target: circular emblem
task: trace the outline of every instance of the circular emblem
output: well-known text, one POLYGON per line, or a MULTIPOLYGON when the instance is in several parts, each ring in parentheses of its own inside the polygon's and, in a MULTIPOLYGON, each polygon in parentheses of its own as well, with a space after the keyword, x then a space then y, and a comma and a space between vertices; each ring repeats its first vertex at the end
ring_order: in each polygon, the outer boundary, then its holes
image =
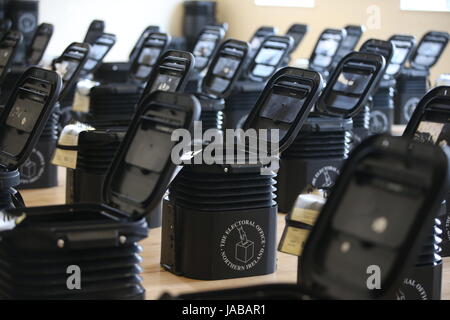
POLYGON ((412 97, 414 98, 410 98, 405 104, 403 110, 405 120, 409 121, 411 118, 420 100, 418 97, 412 97))
POLYGON ((428 296, 426 291, 422 284, 417 281, 414 279, 409 278, 405 278, 402 285, 401 289, 397 290, 396 295, 396 299, 399 300, 428 300, 428 296))
POLYGON ((263 228, 251 220, 242 220, 234 223, 227 228, 220 240, 220 254, 223 261, 230 269, 237 271, 244 271, 252 269, 264 256, 266 244, 266 239, 263 228))
POLYGON ((370 113, 370 125, 369 129, 372 134, 378 134, 386 132, 389 130, 389 122, 388 118, 383 112, 375 110, 370 113))
POLYGON ((324 188, 331 187, 335 182, 340 173, 339 169, 333 166, 326 166, 317 171, 314 175, 312 181, 312 186, 316 188, 324 188))
POLYGON ((33 150, 26 162, 20 166, 21 184, 30 184, 35 182, 43 175, 45 166, 45 158, 39 150, 33 149, 33 150))
POLYGON ((447 215, 445 222, 445 230, 444 235, 446 236, 446 240, 450 240, 450 215, 447 215))
POLYGON ((33 32, 37 24, 37 20, 36 16, 31 13, 25 13, 20 16, 20 17, 18 22, 19 30, 24 33, 28 33, 33 32))

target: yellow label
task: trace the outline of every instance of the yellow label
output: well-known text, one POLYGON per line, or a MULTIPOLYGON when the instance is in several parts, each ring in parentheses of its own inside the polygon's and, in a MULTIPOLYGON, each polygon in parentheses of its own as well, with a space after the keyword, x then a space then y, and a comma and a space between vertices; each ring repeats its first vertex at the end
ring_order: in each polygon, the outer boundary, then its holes
MULTIPOLYGON (((59 146, 76 147, 78 146, 78 139, 79 135, 82 131, 93 130, 95 129, 88 125, 80 123, 71 124, 64 127, 59 138, 58 143, 59 146)), ((55 165, 73 169, 76 169, 77 159, 77 150, 68 150, 61 148, 57 147, 54 154, 51 162, 55 165)))
POLYGON ((305 243, 308 237, 310 232, 309 230, 294 228, 289 226, 285 228, 283 236, 280 244, 279 251, 289 254, 297 256, 301 256, 305 243))
POLYGON ((313 226, 315 223, 319 214, 319 211, 310 209, 300 208, 294 208, 294 209, 291 215, 291 220, 307 224, 313 226))
POLYGON ((67 168, 76 169, 77 159, 77 151, 72 150, 56 149, 52 159, 52 164, 59 166, 65 167, 67 168))
POLYGON ((75 94, 74 100, 72 108, 73 111, 88 113, 89 111, 90 101, 90 97, 89 95, 85 95, 81 93, 77 90, 75 94))
POLYGON ((73 111, 82 112, 86 113, 89 112, 90 100, 90 92, 92 88, 99 85, 99 83, 95 81, 93 81, 89 79, 83 79, 77 83, 77 86, 73 104, 72 109, 73 111))

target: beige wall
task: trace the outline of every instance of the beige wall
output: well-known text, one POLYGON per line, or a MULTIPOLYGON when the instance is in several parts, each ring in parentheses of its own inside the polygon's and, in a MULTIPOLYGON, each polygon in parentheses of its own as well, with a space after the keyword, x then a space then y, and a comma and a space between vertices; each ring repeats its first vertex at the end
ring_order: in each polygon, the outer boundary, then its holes
MULTIPOLYGON (((308 58, 321 31, 328 27, 342 27, 348 24, 368 24, 371 17, 367 12, 369 7, 375 5, 380 8, 380 29, 367 28, 363 39, 374 38, 386 39, 394 33, 406 33, 415 35, 418 39, 427 31, 432 29, 450 32, 450 13, 401 11, 399 4, 400 0, 316 0, 316 7, 311 9, 305 8, 296 8, 256 6, 253 0, 216 0, 219 4, 219 19, 228 22, 230 26, 228 36, 248 40, 257 27, 263 25, 272 25, 277 27, 280 33, 284 33, 293 22, 305 23, 310 26, 310 31, 304 41, 295 54, 293 58, 308 58)), ((440 73, 450 73, 450 44, 438 64, 432 69, 432 77, 433 81, 440 73)))
POLYGON ((182 0, 63 0, 40 0, 40 21, 54 23, 55 31, 46 54, 47 60, 60 55, 65 48, 73 41, 82 41, 90 22, 94 19, 104 20, 106 25, 106 32, 117 34, 117 42, 105 60, 110 61, 124 61, 128 59, 128 55, 139 35, 147 25, 157 25, 174 36, 179 36, 181 32, 182 10, 182 0))

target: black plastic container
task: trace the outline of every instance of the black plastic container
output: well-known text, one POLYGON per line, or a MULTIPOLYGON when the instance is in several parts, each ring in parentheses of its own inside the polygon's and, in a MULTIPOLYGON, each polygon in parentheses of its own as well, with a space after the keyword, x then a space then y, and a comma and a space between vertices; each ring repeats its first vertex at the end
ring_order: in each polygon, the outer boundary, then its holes
POLYGON ((127 82, 131 64, 131 62, 135 60, 145 40, 151 33, 156 32, 160 32, 159 26, 148 26, 142 33, 138 39, 130 53, 129 58, 127 62, 103 62, 94 73, 94 80, 103 83, 122 83, 127 82))
POLYGON ((158 58, 152 66, 151 72, 141 84, 129 83, 120 84, 116 83, 110 84, 103 84, 92 88, 89 93, 89 112, 86 117, 86 122, 97 129, 119 127, 127 127, 133 117, 136 105, 140 100, 156 90, 167 91, 180 91, 184 89, 190 73, 193 67, 194 59, 191 53, 176 51, 167 51, 158 58))
POLYGON ((10 70, 5 79, 1 87, 2 96, 2 103, 5 103, 7 98, 12 92, 15 88, 17 82, 23 73, 27 68, 31 66, 38 65, 42 58, 50 40, 53 33, 53 25, 45 23, 41 23, 43 24, 39 25, 33 37, 32 41, 30 45, 27 49, 26 56, 25 60, 21 64, 16 63, 11 66, 10 70))
POLYGON ((72 106, 62 102, 66 101, 67 97, 71 96, 75 89, 78 78, 88 58, 90 49, 90 45, 86 43, 80 43, 74 42, 65 49, 61 56, 56 59, 52 62, 52 69, 60 74, 63 82, 63 86, 59 98, 62 109, 72 106))
POLYGON ((224 118, 225 100, 231 93, 237 80, 241 74, 249 50, 249 46, 246 42, 230 39, 221 44, 212 60, 207 72, 202 82, 201 93, 196 95, 202 107, 201 117, 202 125, 202 131, 204 132, 209 129, 213 129, 222 130, 224 126, 224 118))
POLYGON ((126 127, 130 122, 134 115, 135 107, 142 95, 146 82, 149 78, 154 68, 166 49, 171 37, 164 33, 153 32, 148 35, 131 65, 127 83, 107 83, 101 84, 92 88, 89 93, 89 112, 86 116, 86 122, 98 129, 103 128, 109 128, 113 126, 119 126, 126 127))
POLYGON ((160 28, 161 27, 153 25, 149 25, 151 26, 147 26, 141 34, 129 55, 129 61, 134 61, 139 53, 144 43, 148 36, 152 33, 157 33, 161 32, 160 28))
MULTIPOLYGON (((60 103, 57 103, 52 110, 52 114, 45 125, 44 129, 31 153, 29 157, 19 168, 21 175, 21 180, 20 189, 25 189, 48 188, 58 186, 58 168, 51 163, 51 159, 56 146, 59 134, 59 129, 62 121, 60 103)), ((72 43, 63 53, 61 57, 57 58, 54 62, 53 69, 61 76, 63 83, 60 94, 57 101, 61 101, 68 93, 67 89, 74 85, 79 75, 88 56, 89 48, 88 44, 72 43)))
POLYGON ((289 53, 293 40, 290 36, 270 36, 265 39, 257 52, 247 67, 248 71, 243 75, 243 79, 239 81, 235 84, 234 89, 230 96, 226 100, 226 123, 225 127, 228 129, 234 129, 242 127, 243 123, 255 104, 267 82, 271 77, 282 65, 285 58, 289 53))
POLYGON ((0 63, 0 106, 5 104, 15 86, 16 83, 22 74, 26 69, 26 67, 21 65, 14 65, 13 62, 18 49, 18 45, 22 40, 20 33, 14 31, 8 32, 0 43, 0 54, 5 57, 0 63))
POLYGON ((105 29, 105 22, 102 20, 93 20, 90 24, 86 33, 83 41, 84 43, 93 44, 97 39, 99 37, 104 33, 105 29))
POLYGON ((425 34, 420 41, 418 45, 413 52, 409 60, 410 64, 410 68, 405 68, 398 79, 397 86, 397 93, 395 99, 395 124, 407 124, 411 117, 418 103, 429 89, 429 78, 430 70, 438 61, 445 49, 448 43, 450 37, 448 32, 431 31, 425 34))
MULTIPOLYGON (((126 133, 125 127, 116 129, 106 130, 84 131, 79 134, 77 150, 77 161, 75 169, 67 169, 66 174, 66 204, 83 203, 102 203, 102 196, 101 192, 108 169, 111 164, 118 149, 126 133)), ((156 228, 161 226, 161 202, 151 211, 147 218, 148 228, 156 228)))
POLYGON ((173 50, 169 50, 164 52, 157 62, 146 82, 141 99, 142 99, 157 90, 173 92, 184 92, 195 64, 195 58, 191 53, 183 51, 173 50))
MULTIPOLYGON (((240 80, 246 80, 248 76, 249 66, 252 61, 266 39, 270 36, 275 36, 277 33, 277 28, 270 26, 260 26, 255 32, 252 36, 249 41, 250 49, 249 53, 243 67, 243 73, 240 80)), ((253 106, 257 99, 255 99, 250 107, 253 106)), ((287 55, 284 59, 285 60, 289 58, 287 55)))
POLYGON ((216 8, 217 6, 215 1, 184 1, 183 34, 187 41, 188 48, 193 48, 198 35, 205 26, 212 25, 216 24, 216 8))
POLYGON ((441 218, 446 215, 446 207, 444 204, 443 209, 436 214, 435 224, 429 231, 428 235, 425 240, 422 248, 414 265, 405 276, 403 282, 399 285, 398 289, 392 297, 392 299, 401 300, 441 300, 443 262, 441 257, 442 249, 441 245, 442 241, 442 235, 441 218))
POLYGON ((88 58, 84 65, 80 75, 82 77, 86 77, 94 74, 101 64, 103 60, 108 53, 116 42, 116 35, 107 33, 103 33, 97 36, 97 38, 91 45, 89 52, 88 58))
POLYGON ((404 70, 399 77, 397 83, 395 99, 394 122, 396 124, 407 124, 411 118, 421 98, 428 91, 429 87, 428 79, 429 75, 429 71, 425 70, 416 70, 408 68, 404 70))
POLYGON ((401 35, 395 35, 386 42, 379 40, 371 46, 370 45, 366 48, 375 52, 377 47, 379 52, 384 55, 387 61, 389 61, 384 74, 383 79, 380 83, 379 87, 373 97, 371 116, 370 134, 391 133, 391 129, 394 122, 394 113, 395 105, 394 101, 396 92, 397 79, 402 71, 413 48, 415 41, 413 37, 401 35))
MULTIPOLYGON (((230 149, 227 141, 228 150, 224 145, 217 146, 223 150, 231 151, 231 161, 209 164, 185 164, 169 189, 169 197, 164 199, 161 252, 161 265, 172 273, 190 278, 205 280, 214 280, 245 277, 269 274, 275 272, 276 224, 277 207, 275 199, 275 174, 269 167, 265 175, 261 170, 269 165, 255 153, 254 146, 245 145, 243 164, 235 163, 239 153, 234 147, 230 149), (254 154, 255 162, 248 161, 254 154)), ((244 125, 243 130, 277 129, 281 131, 278 140, 280 149, 267 149, 273 156, 288 147, 298 132, 317 98, 322 85, 321 76, 315 72, 293 68, 283 68, 272 77, 244 125)), ((269 140, 259 138, 259 148, 269 140)))
POLYGON ((20 181, 20 175, 18 170, 6 171, 2 168, 0 171, 0 210, 15 208, 19 208, 24 207, 24 203, 22 198, 19 193, 15 188, 19 185, 20 181))
POLYGON ((87 102, 90 100, 81 94, 80 93, 80 83, 86 85, 87 82, 89 86, 99 85, 98 83, 91 80, 95 72, 100 66, 103 60, 114 45, 116 41, 116 36, 113 34, 102 33, 97 36, 95 41, 91 44, 88 56, 86 61, 84 64, 79 76, 79 80, 74 87, 73 91, 71 90, 66 96, 68 101, 60 102, 64 105, 69 106, 63 109, 64 113, 62 115, 61 127, 64 127, 68 122, 79 120, 90 106, 87 102))
POLYGON ((348 25, 344 28, 346 32, 345 37, 334 58, 334 64, 337 65, 341 60, 343 58, 348 54, 354 51, 361 38, 365 31, 365 27, 360 25, 348 25))
POLYGON ((277 35, 277 29, 271 26, 260 26, 255 32, 252 36, 249 42, 250 46, 249 63, 252 58, 253 58, 260 48, 262 44, 263 44, 267 37, 277 35))
POLYGON ((358 146, 347 161, 338 180, 308 237, 302 255, 302 261, 299 271, 300 285, 282 284, 263 285, 173 296, 166 294, 161 299, 212 300, 226 299, 233 300, 268 300, 291 299, 295 300, 328 299, 347 300, 388 299, 395 292, 416 259, 432 226, 435 214, 448 187, 449 179, 448 175, 449 165, 448 156, 440 148, 415 142, 399 137, 376 136, 368 139, 358 146), (370 279, 380 279, 378 284, 370 279), (380 272, 376 274, 377 267, 380 272))
POLYGON ((442 150, 405 139, 382 136, 373 138, 366 144, 355 151, 346 163, 336 184, 314 226, 304 248, 300 270, 301 284, 310 289, 313 284, 322 289, 323 295, 345 299, 388 298, 416 259, 428 235, 440 206, 448 180, 448 158, 442 150), (368 269, 371 265, 377 267, 381 270, 378 290, 368 289, 368 269), (346 290, 349 286, 354 286, 354 290, 346 290), (319 253, 316 248, 322 248, 319 253), (389 283, 395 278, 395 283, 389 283))
MULTIPOLYGON (((9 192, 13 195, 15 194, 14 188, 19 184, 20 180, 18 168, 24 165, 32 153, 35 146, 38 142, 41 135, 45 135, 47 121, 51 118, 55 102, 60 91, 61 81, 55 72, 36 68, 29 68, 22 76, 19 80, 15 89, 9 98, 4 110, 0 117, 1 128, 0 155, 1 170, 2 182, 1 180, 3 196, 9 192)), ((8 201, 3 200, 3 206, 8 201)), ((30 170, 35 169, 30 166, 30 170)))
POLYGON ((186 87, 186 92, 194 94, 199 93, 201 89, 200 87, 206 70, 207 70, 225 35, 225 30, 219 26, 205 26, 199 34, 192 52, 195 58, 195 63, 194 70, 186 87))
POLYGON ((399 34, 395 34, 388 39, 394 46, 394 54, 392 58, 391 63, 387 68, 386 73, 394 78, 398 78, 398 77, 405 68, 407 63, 411 56, 415 48, 416 44, 416 40, 414 36, 408 35, 399 34))
MULTIPOLYGON (((18 51, 19 45, 22 41, 23 37, 21 33, 17 31, 9 31, 0 42, 0 51, 1 55, 0 64, 0 84, 3 84, 9 72, 13 62, 14 58, 18 51)), ((8 97, 3 97, 3 89, 2 91, 2 100, 5 101, 8 97)), ((7 91, 5 94, 8 95, 7 91)))
MULTIPOLYGON (((101 198, 101 188, 107 170, 124 135, 129 124, 130 120, 121 124, 120 120, 125 120, 124 117, 106 119, 104 116, 111 113, 116 116, 123 110, 117 110, 116 114, 114 109, 107 107, 113 104, 106 101, 102 103, 96 103, 95 106, 104 105, 104 110, 94 109, 92 115, 96 118, 102 117, 103 121, 93 122, 89 124, 103 130, 89 131, 80 132, 78 143, 78 159, 76 169, 68 169, 68 177, 66 197, 68 203, 89 202, 100 202, 101 198)), ((177 51, 167 51, 160 59, 153 70, 146 87, 143 91, 142 96, 140 90, 134 98, 137 101, 144 99, 153 92, 157 90, 174 92, 177 91, 182 91, 193 65, 194 58, 190 53, 177 51)), ((91 99, 96 97, 95 91, 99 89, 93 88, 91 94, 91 99)), ((134 114, 135 110, 129 110, 130 116, 134 114)))
POLYGON ((80 78, 74 88, 75 94, 71 92, 70 96, 71 102, 67 104, 71 108, 65 108, 65 112, 64 116, 68 119, 62 124, 62 128, 71 120, 79 120, 89 107, 89 99, 86 95, 87 87, 92 87, 98 85, 99 83, 92 80, 97 69, 101 66, 102 62, 108 53, 116 43, 116 35, 104 33, 97 36, 97 39, 91 44, 87 60, 86 60, 80 73, 80 78))
POLYGON ((12 22, 11 29, 20 32, 23 36, 23 41, 19 45, 17 53, 15 56, 14 62, 18 64, 25 64, 27 49, 30 45, 34 34, 38 26, 39 6, 39 1, 30 0, 15 0, 13 1, 8 1, 6 11, 7 18, 12 22))
POLYGON ((116 84, 105 84, 92 87, 89 92, 89 112, 86 116, 85 121, 90 125, 98 129, 109 129, 117 127, 127 128, 134 114, 136 104, 155 90, 168 91, 183 91, 190 73, 193 67, 194 59, 191 53, 178 51, 166 51, 153 65, 150 75, 145 79, 146 83, 144 88, 144 82, 140 85, 132 83, 116 84))
POLYGON ((321 73, 324 79, 328 79, 329 75, 332 73, 334 68, 340 61, 336 61, 335 57, 339 51, 346 37, 346 29, 325 29, 320 36, 316 44, 309 60, 309 68, 316 71, 321 73))
MULTIPOLYGON (((92 124, 98 129, 94 131, 83 131, 79 133, 77 146, 58 146, 63 149, 74 149, 77 153, 77 160, 75 165, 67 169, 66 194, 66 200, 67 204, 94 202, 100 203, 102 199, 101 192, 107 171, 125 134, 130 121, 125 121, 122 114, 122 118, 108 119, 102 118, 103 120, 92 124)), ((153 69, 143 93, 136 100, 143 100, 156 90, 175 92, 183 90, 194 63, 193 55, 187 52, 167 51, 160 59, 153 69)), ((161 205, 159 204, 148 216, 148 224, 151 229, 161 226, 161 205)), ((105 109, 100 115, 108 114, 105 109)), ((134 114, 135 110, 130 110, 130 115, 134 114)))
MULTIPOLYGON (((449 233, 445 225, 442 225, 441 220, 445 220, 444 216, 448 216, 447 207, 443 206, 439 215, 435 213, 436 219, 434 228, 430 230, 422 252, 417 261, 414 267, 410 272, 397 293, 397 298, 402 299, 415 300, 419 299, 424 300, 440 300, 441 296, 442 278, 442 272, 441 247, 442 237, 449 233)), ((450 87, 437 87, 424 96, 418 105, 405 131, 404 136, 425 143, 430 143, 442 146, 446 146, 450 145, 449 124, 448 120, 450 113, 450 87)), ((449 189, 444 199, 449 199, 449 189)))
MULTIPOLYGON (((382 73, 382 76, 378 82, 377 85, 383 80, 389 79, 393 77, 398 72, 398 68, 392 68, 390 64, 394 65, 392 60, 394 55, 394 45, 391 41, 387 41, 376 39, 370 39, 363 43, 360 49, 360 52, 371 53, 382 55, 385 59, 386 63, 386 66, 382 73)), ((395 63, 396 67, 398 65, 395 63)))
POLYGON ((102 198, 101 192, 104 181, 104 177, 125 135, 125 130, 98 130, 94 131, 86 131, 80 132, 78 139, 76 169, 67 169, 66 194, 66 204, 81 203, 90 203, 101 202, 102 198))
POLYGON ((356 146, 369 136, 370 127, 371 121, 371 106, 372 102, 370 99, 369 101, 361 110, 361 111, 352 118, 353 122, 352 137, 351 136, 352 142, 352 147, 356 146))
POLYGON ((53 112, 46 124, 42 133, 38 141, 27 160, 19 167, 20 175, 20 184, 19 189, 25 189, 48 188, 58 186, 58 174, 57 167, 51 163, 51 158, 57 143, 59 132, 59 106, 57 103, 53 110, 53 112))
POLYGON ((170 42, 170 36, 165 33, 153 32, 148 35, 138 53, 135 60, 131 62, 130 72, 129 77, 132 82, 139 84, 143 84, 147 79, 151 73, 153 67, 164 52, 167 48, 170 42))
POLYGON ((373 97, 370 115, 369 135, 379 134, 386 133, 390 134, 392 130, 393 121, 394 117, 394 105, 395 85, 396 83, 394 79, 390 81, 382 81, 379 86, 373 97))
POLYGON ((13 225, 8 230, 1 232, 0 253, 2 257, 0 284, 0 294, 3 298, 14 299, 144 299, 145 293, 139 274, 141 272, 138 242, 147 236, 147 228, 144 217, 155 207, 162 197, 175 169, 170 157, 171 149, 176 143, 170 139, 172 131, 178 129, 190 129, 194 120, 198 118, 200 110, 197 101, 190 95, 162 92, 156 92, 142 101, 137 110, 136 116, 121 145, 107 174, 103 188, 103 204, 83 204, 27 208, 20 211, 11 210, 6 213, 13 225), (81 272, 79 289, 67 285, 70 268, 77 268, 81 272))
POLYGON ((94 75, 94 80, 103 83, 123 83, 128 81, 128 77, 131 63, 129 62, 103 62, 100 66, 96 71, 94 75))
POLYGON ((413 50, 415 45, 415 39, 413 36, 403 35, 395 35, 388 39, 393 45, 394 50, 391 60, 386 69, 384 77, 380 84, 379 88, 373 97, 371 115, 370 134, 391 133, 392 125, 394 124, 395 112, 395 98, 397 87, 397 79, 404 69, 405 65, 413 50))
POLYGON ((44 54, 52 37, 54 29, 54 25, 47 23, 41 23, 37 28, 30 45, 28 48, 26 56, 26 61, 28 65, 38 65, 41 61, 44 54))
POLYGON ((290 51, 288 56, 285 57, 285 62, 284 60, 285 65, 289 65, 290 61, 291 61, 292 55, 298 48, 302 42, 307 33, 309 29, 308 25, 304 24, 294 24, 289 27, 289 28, 286 33, 286 36, 290 36, 293 40, 293 44, 290 51))
MULTIPOLYGON (((353 142, 352 147, 354 147, 370 135, 385 132, 389 132, 391 129, 393 114, 393 103, 391 100, 393 92, 390 88, 393 83, 389 81, 381 83, 382 90, 378 84, 378 88, 375 92, 374 96, 369 98, 368 104, 354 117, 353 142)), ((384 56, 387 62, 387 68, 390 68, 393 64, 388 62, 391 61, 395 51, 393 45, 389 42, 374 39, 370 39, 363 44, 361 48, 362 52, 378 53, 384 56)))
POLYGON ((385 58, 375 54, 354 52, 346 56, 335 69, 316 107, 318 112, 311 113, 305 124, 293 143, 281 156, 281 164, 277 180, 278 184, 278 190, 277 194, 279 207, 279 212, 286 213, 290 212, 297 198, 309 185, 317 189, 330 188, 339 174, 341 165, 347 158, 350 149, 352 130, 352 117, 359 113, 366 104, 380 78, 385 67, 385 58))
POLYGON ((222 27, 216 26, 206 26, 199 35, 195 46, 192 52, 195 58, 195 65, 194 69, 198 72, 202 72, 208 67, 210 62, 214 56, 218 49, 221 42, 225 35, 225 31, 222 27))

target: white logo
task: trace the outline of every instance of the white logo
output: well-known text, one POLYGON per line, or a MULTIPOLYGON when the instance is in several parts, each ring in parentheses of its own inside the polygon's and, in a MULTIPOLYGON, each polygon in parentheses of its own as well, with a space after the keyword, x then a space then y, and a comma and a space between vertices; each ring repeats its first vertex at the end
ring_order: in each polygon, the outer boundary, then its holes
POLYGON ((36 182, 43 175, 45 166, 45 159, 43 155, 39 150, 33 149, 33 150, 28 159, 20 166, 21 184, 30 184, 36 182))
POLYGON ((409 99, 405 104, 403 109, 404 115, 405 120, 409 121, 411 118, 417 106, 420 101, 420 99, 416 97, 409 99))
POLYGON ((257 225, 254 221, 246 220, 242 220, 234 223, 228 227, 220 241, 220 254, 225 264, 231 269, 238 271, 244 271, 249 270, 255 266, 261 259, 264 255, 266 243, 264 231, 261 226, 257 225))
POLYGON ((337 177, 340 173, 339 169, 333 166, 327 166, 322 168, 315 173, 313 177, 312 182, 313 187, 320 188, 326 188, 331 187, 334 183, 337 177))
POLYGON ((426 291, 422 284, 417 281, 413 279, 407 278, 405 278, 403 283, 402 290, 397 290, 396 295, 397 300, 428 300, 428 296, 426 291))
POLYGON ((383 112, 375 110, 370 113, 370 132, 373 134, 377 134, 387 132, 389 128, 389 121, 387 117, 383 112))

